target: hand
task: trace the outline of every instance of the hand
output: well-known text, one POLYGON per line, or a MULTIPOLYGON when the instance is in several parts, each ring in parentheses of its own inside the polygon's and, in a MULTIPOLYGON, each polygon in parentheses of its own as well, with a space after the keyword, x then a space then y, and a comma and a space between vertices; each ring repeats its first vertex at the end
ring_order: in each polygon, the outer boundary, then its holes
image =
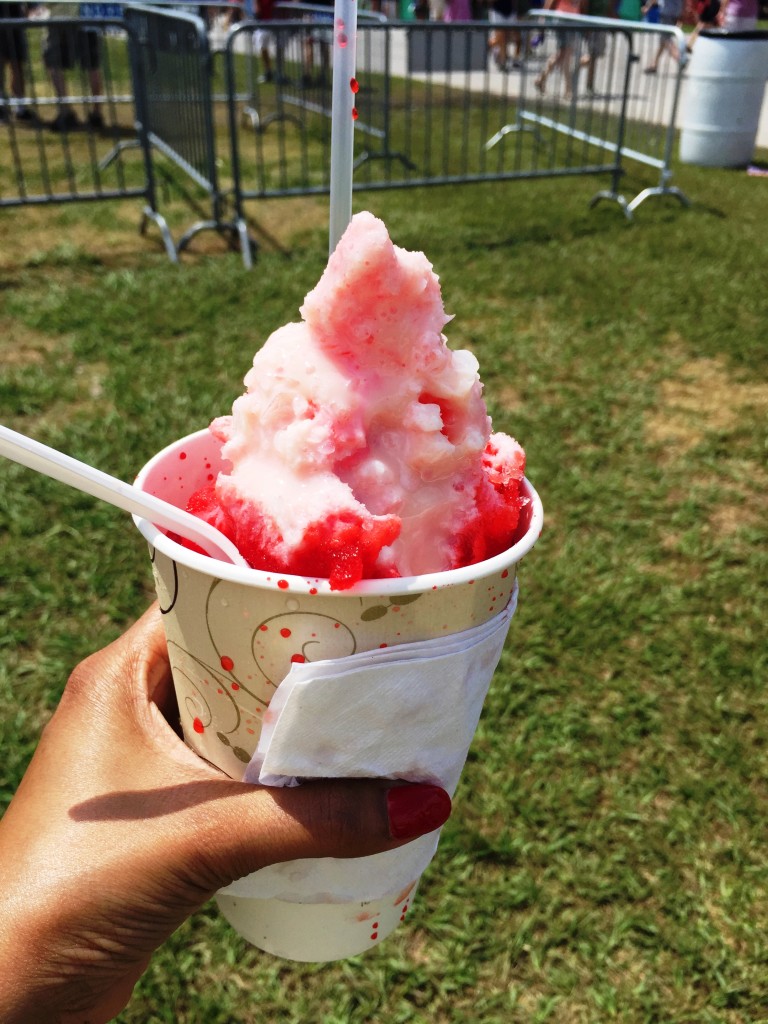
POLYGON ((76 668, 0 827, 0 1017, 4 1024, 104 1024, 124 1008, 153 951, 219 888, 267 864, 304 857, 357 857, 387 850, 439 827, 450 814, 450 797, 440 788, 370 780, 316 782, 290 789, 266 789, 229 780, 190 751, 169 725, 174 700, 161 617, 154 607, 121 638, 76 668))

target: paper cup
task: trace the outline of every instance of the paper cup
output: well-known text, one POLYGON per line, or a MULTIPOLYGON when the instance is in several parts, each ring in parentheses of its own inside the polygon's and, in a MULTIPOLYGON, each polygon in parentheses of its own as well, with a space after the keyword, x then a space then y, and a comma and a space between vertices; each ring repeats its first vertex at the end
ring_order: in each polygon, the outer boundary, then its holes
POLYGON ((388 937, 407 916, 418 884, 418 879, 396 896, 367 901, 301 903, 275 899, 262 899, 220 894, 216 897, 220 910, 240 935, 260 949, 291 960, 305 962, 324 962, 344 959, 366 951, 388 937))
MULTIPOLYGON (((540 499, 527 480, 523 490, 529 500, 522 511, 515 544, 495 558, 461 569, 407 578, 362 581, 349 591, 332 591, 327 580, 237 567, 186 549, 145 520, 134 519, 149 544, 159 604, 163 615, 184 737, 193 750, 233 778, 240 779, 258 743, 263 716, 277 687, 295 662, 339 658, 357 652, 445 636, 488 621, 506 607, 515 583, 517 564, 538 539, 544 521, 540 499)), ((407 911, 417 879, 412 880, 409 890, 381 900, 340 904, 319 902, 309 905, 242 895, 220 895, 219 906, 238 931, 255 945, 291 959, 319 961, 348 957, 378 943, 395 928, 407 911)), ((205 429, 169 445, 141 469, 136 482, 142 489, 183 508, 193 493, 213 481, 223 467, 219 442, 205 429)))

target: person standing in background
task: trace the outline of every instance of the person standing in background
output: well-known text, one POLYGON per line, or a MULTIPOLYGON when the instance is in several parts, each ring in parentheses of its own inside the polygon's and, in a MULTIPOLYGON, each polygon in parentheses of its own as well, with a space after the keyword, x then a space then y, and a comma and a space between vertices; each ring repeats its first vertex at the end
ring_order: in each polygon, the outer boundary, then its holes
MULTIPOLYGON (((48 125, 51 131, 64 132, 73 130, 81 126, 78 118, 68 101, 64 71, 72 70, 77 64, 87 78, 93 106, 87 116, 87 124, 94 129, 103 129, 104 121, 101 111, 101 100, 104 91, 101 69, 101 33, 97 27, 72 25, 49 25, 43 52, 43 59, 59 104, 59 112, 53 122, 48 125)), ((55 18, 78 18, 80 5, 73 3, 56 5, 55 18)))
MULTIPOLYGON (((255 34, 254 41, 258 49, 263 69, 263 73, 260 80, 264 82, 272 82, 275 77, 270 46, 274 45, 277 50, 280 44, 277 39, 274 32, 270 32, 267 28, 259 28, 255 34)), ((274 16, 274 0, 255 0, 255 18, 261 22, 270 22, 274 16)), ((282 65, 281 53, 278 49, 278 66, 282 65)), ((281 72, 279 77, 283 77, 281 72)))
POLYGON ((510 67, 508 51, 512 33, 510 27, 516 19, 514 0, 492 0, 488 11, 489 21, 493 26, 488 45, 496 67, 502 71, 508 71, 510 67))
MULTIPOLYGON (((27 9, 25 4, 2 2, 0 6, 0 89, 5 98, 5 71, 6 63, 10 68, 10 90, 14 99, 23 101, 26 97, 24 67, 28 59, 28 52, 26 36, 23 29, 16 27, 7 27, 2 23, 7 19, 27 18, 27 9)), ((26 106, 17 106, 15 110, 15 121, 33 122, 37 120, 33 111, 26 106)), ((4 105, 0 109, 0 120, 10 120, 10 113, 8 107, 4 105)))
MULTIPOLYGON (((570 99, 572 95, 574 74, 572 64, 573 51, 577 33, 558 27, 555 31, 556 39, 556 51, 549 58, 542 72, 535 80, 535 86, 543 96, 549 75, 556 69, 561 69, 565 82, 565 98, 570 99)), ((559 12, 570 14, 581 14, 586 0, 546 0, 544 7, 545 11, 555 9, 559 12)))
MULTIPOLYGON (((643 8, 644 13, 648 12, 650 8, 654 7, 658 9, 659 16, 658 20, 661 25, 668 26, 674 26, 682 28, 684 12, 684 0, 650 0, 643 8)), ((653 74, 657 73, 660 59, 664 52, 668 52, 673 61, 679 61, 680 56, 676 45, 671 37, 667 35, 662 35, 654 60, 644 69, 646 74, 653 74)))
MULTIPOLYGON (((586 34, 585 41, 588 52, 581 57, 580 66, 587 69, 587 79, 586 86, 588 93, 593 94, 595 90, 595 75, 597 59, 605 54, 606 46, 606 32, 595 32, 586 34)), ((589 17, 600 18, 616 18, 616 0, 586 0, 586 9, 584 13, 589 17)))
POLYGON ((693 30, 689 36, 687 42, 687 46, 688 52, 692 50, 698 36, 703 29, 713 28, 717 28, 721 10, 721 0, 697 0, 696 7, 696 12, 697 20, 693 30))

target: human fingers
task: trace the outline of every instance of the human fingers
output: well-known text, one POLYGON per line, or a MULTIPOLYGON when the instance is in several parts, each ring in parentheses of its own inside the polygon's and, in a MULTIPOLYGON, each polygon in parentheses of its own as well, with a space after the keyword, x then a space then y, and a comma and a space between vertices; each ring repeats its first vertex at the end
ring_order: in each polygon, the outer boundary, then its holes
POLYGON ((357 779, 353 780, 316 780, 294 788, 274 789, 224 781, 213 799, 200 803, 187 820, 183 835, 176 833, 182 849, 176 851, 180 869, 190 872, 201 889, 212 891, 266 865, 295 859, 326 857, 343 858, 362 857, 392 849, 441 827, 451 814, 451 799, 446 791, 435 785, 357 779))

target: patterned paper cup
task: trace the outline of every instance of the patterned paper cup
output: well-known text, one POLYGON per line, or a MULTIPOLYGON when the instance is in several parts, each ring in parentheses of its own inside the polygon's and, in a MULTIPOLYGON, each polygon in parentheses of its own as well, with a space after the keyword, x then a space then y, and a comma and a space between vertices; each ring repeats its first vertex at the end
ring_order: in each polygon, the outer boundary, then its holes
MULTIPOLYGON (((295 662, 339 658, 357 652, 449 635, 483 623, 505 609, 514 586, 517 565, 539 537, 543 520, 542 505, 533 487, 525 480, 526 503, 514 545, 501 555, 467 568, 409 578, 364 581, 348 591, 331 591, 327 580, 242 568, 198 554, 174 542, 149 522, 137 518, 135 522, 149 544, 185 740, 194 751, 232 777, 240 780, 258 743, 262 719, 276 688, 295 662)), ((347 905, 317 903, 302 913, 283 901, 221 895, 220 907, 240 933, 260 947, 293 959, 322 961, 349 956, 379 942, 400 923, 417 880, 401 898, 347 905), (328 914, 334 917, 339 942, 330 941, 328 914)), ((205 429, 173 443, 150 460, 137 477, 137 486, 180 507, 223 468, 219 442, 205 429)))

